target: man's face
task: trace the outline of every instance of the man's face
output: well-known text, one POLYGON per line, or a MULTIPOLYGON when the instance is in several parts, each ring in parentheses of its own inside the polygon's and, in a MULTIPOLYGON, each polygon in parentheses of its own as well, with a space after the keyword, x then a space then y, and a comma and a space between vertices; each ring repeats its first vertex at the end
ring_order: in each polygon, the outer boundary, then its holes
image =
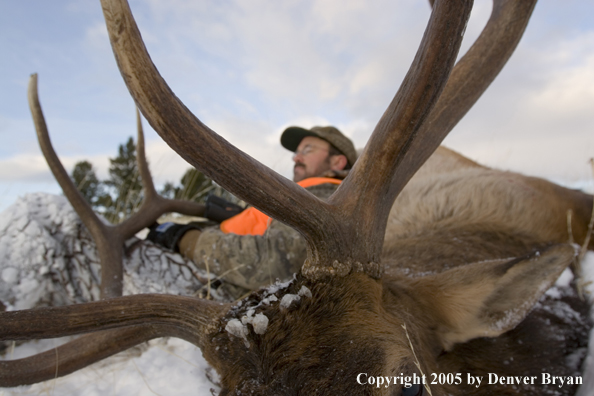
POLYGON ((314 137, 309 136, 304 138, 299 145, 293 157, 294 164, 294 176, 293 180, 296 182, 300 181, 306 178, 319 176, 332 168, 329 156, 329 152, 330 144, 324 140, 314 137))

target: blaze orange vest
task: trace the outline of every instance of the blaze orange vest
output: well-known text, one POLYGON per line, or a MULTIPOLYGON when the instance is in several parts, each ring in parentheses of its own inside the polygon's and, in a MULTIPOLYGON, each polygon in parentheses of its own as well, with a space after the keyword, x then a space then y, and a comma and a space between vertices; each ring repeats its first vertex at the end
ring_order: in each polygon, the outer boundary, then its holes
MULTIPOLYGON (((241 235, 263 235, 270 224, 271 218, 255 208, 251 207, 246 209, 239 214, 224 221, 220 224, 220 229, 225 233, 231 233, 241 235)), ((332 178, 318 177, 311 177, 296 183, 305 188, 326 183, 340 184, 341 180, 332 178)))

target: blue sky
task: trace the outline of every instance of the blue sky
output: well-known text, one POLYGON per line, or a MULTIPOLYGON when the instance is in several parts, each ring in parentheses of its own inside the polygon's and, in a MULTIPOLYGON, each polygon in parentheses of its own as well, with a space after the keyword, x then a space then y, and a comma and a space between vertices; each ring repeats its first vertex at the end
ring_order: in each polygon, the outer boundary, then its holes
MULTIPOLYGON (((289 125, 337 125, 362 148, 374 126, 395 93, 412 60, 430 12, 428 1, 272 0, 147 0, 130 2, 151 57, 174 91, 200 119, 235 145, 285 176, 291 176, 290 155, 277 144, 281 131, 289 125)), ((108 157, 115 155, 117 147, 135 132, 133 103, 124 86, 111 53, 98 0, 0 0, 0 183, 0 210, 28 191, 59 192, 39 151, 26 99, 26 86, 30 73, 38 72, 41 101, 55 147, 68 170, 78 161, 86 158, 96 165, 100 177, 107 177, 108 157)), ((445 141, 448 146, 483 164, 522 172, 592 189, 588 159, 594 156, 594 20, 594 1, 544 0, 538 4, 525 35, 508 65, 481 99, 445 141)), ((187 167, 146 125, 150 165, 157 183, 177 181, 187 167)), ((476 38, 490 14, 489 1, 476 0, 463 51, 476 38)))

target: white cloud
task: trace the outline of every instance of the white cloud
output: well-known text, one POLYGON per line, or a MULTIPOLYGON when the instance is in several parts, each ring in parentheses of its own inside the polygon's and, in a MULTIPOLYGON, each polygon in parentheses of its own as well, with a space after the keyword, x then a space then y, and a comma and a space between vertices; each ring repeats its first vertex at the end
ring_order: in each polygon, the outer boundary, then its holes
POLYGON ((589 180, 593 178, 586 161, 594 155, 594 115, 591 105, 594 101, 594 33, 588 30, 582 34, 556 37, 543 45, 531 37, 528 30, 526 43, 522 43, 503 72, 445 142, 474 159, 486 164, 571 183, 577 180, 589 180))
POLYGON ((566 65, 562 68, 557 69, 550 73, 548 80, 542 89, 533 93, 529 100, 531 105, 549 116, 554 115, 558 117, 579 117, 583 115, 590 115, 592 112, 592 103, 594 103, 594 54, 588 56, 576 65, 566 65))
POLYGON ((40 181, 47 180, 50 175, 45 159, 41 156, 37 155, 24 154, 22 155, 17 155, 0 161, 0 179, 6 181, 26 180, 35 181, 40 181))
MULTIPOLYGON (((198 117, 232 143, 285 176, 290 176, 291 156, 277 144, 281 131, 288 125, 306 126, 335 124, 355 140, 356 145, 361 148, 395 93, 413 58, 431 9, 425 0, 380 1, 334 0, 251 1, 135 0, 130 2, 153 60, 174 91, 198 117)), ((594 154, 592 148, 594 116, 590 110, 594 97, 594 24, 578 16, 594 10, 594 5, 570 2, 561 6, 555 3, 537 4, 535 14, 514 56, 494 83, 449 137, 447 143, 478 161, 551 177, 581 174, 582 164, 594 154), (572 12, 585 21, 576 25, 572 12)), ((10 26, 0 27, 4 37, 18 37, 18 45, 0 40, 0 51, 11 54, 0 67, 2 95, 13 99, 0 99, 0 135, 8 148, 0 148, 0 159, 10 170, 4 174, 42 177, 33 158, 28 165, 19 155, 36 155, 38 151, 24 98, 23 82, 31 71, 40 70, 41 99, 56 149, 67 164, 77 158, 108 158, 134 132, 133 103, 126 92, 109 47, 99 6, 81 8, 71 3, 66 13, 59 10, 45 17, 14 23, 36 25, 16 36, 7 33, 10 26)), ((147 126, 148 155, 157 183, 177 180, 188 166, 171 153, 147 126)), ((468 48, 489 17, 491 1, 477 0, 463 48, 468 48)), ((1 2, 0 12, 12 12, 1 2)), ((42 3, 36 0, 24 7, 42 3)))
MULTIPOLYGON (((42 154, 20 154, 0 160, 0 180, 8 182, 12 182, 19 181, 29 183, 48 182, 52 182, 54 179, 45 159, 42 154)), ((60 156, 60 161, 69 174, 77 162, 86 160, 92 163, 99 178, 106 178, 109 171, 107 171, 109 164, 107 156, 103 155, 98 155, 89 157, 75 156, 60 156)))

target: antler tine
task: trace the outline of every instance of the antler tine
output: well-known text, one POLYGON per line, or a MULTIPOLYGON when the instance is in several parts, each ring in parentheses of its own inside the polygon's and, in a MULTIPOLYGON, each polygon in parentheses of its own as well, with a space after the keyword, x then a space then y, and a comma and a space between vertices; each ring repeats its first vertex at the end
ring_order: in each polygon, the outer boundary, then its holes
MULTIPOLYGON (((403 158, 407 155, 417 155, 411 148, 413 143, 441 93, 455 62, 472 5, 472 0, 467 1, 439 1, 434 8, 418 52, 399 90, 377 125, 364 151, 347 177, 329 201, 332 205, 336 205, 344 218, 349 219, 352 228, 360 230, 356 238, 347 242, 353 259, 368 267, 365 271, 379 277, 381 273, 379 263, 387 217, 394 200, 399 192, 393 187, 394 180, 407 179, 417 170, 403 168, 403 158)), ((321 270, 307 262, 307 272, 321 270)))
POLYGON ((29 105, 35 125, 39 143, 42 152, 54 176, 71 204, 92 233, 103 232, 104 224, 95 214, 90 206, 75 186, 59 159, 51 143, 48 130, 38 97, 38 78, 37 74, 32 74, 29 81, 28 94, 29 105))
POLYGON ((199 334, 206 333, 220 316, 230 308, 230 304, 225 304, 197 298, 172 295, 152 294, 143 294, 121 297, 88 303, 65 306, 40 308, 0 313, 0 340, 23 340, 59 337, 145 324, 173 326, 199 334))
POLYGON ((137 107, 135 108, 137 127, 137 162, 143 186, 145 197, 158 196, 154 186, 153 180, 151 175, 146 157, 144 134, 140 112, 137 107))
POLYGON ((97 246, 101 267, 101 298, 107 298, 121 296, 123 288, 122 280, 123 276, 123 245, 125 241, 144 228, 154 223, 163 213, 174 212, 190 215, 199 216, 204 213, 204 205, 193 202, 179 200, 165 199, 157 194, 147 163, 144 146, 144 136, 139 114, 137 109, 137 124, 138 134, 137 161, 143 184, 145 197, 139 211, 121 223, 115 226, 104 223, 95 213, 77 189, 61 163, 51 143, 47 126, 38 97, 38 82, 37 75, 33 74, 30 79, 28 93, 30 106, 41 150, 51 171, 61 187, 65 195, 91 234, 97 246))
POLYGON ((330 216, 325 204, 303 189, 253 159, 230 144, 211 130, 192 114, 174 94, 160 75, 150 58, 126 0, 102 0, 102 6, 113 50, 122 76, 132 96, 143 114, 150 124, 171 147, 190 164, 199 169, 225 188, 273 217, 282 221, 300 231, 310 242, 314 240, 317 231, 325 226, 324 220, 330 216))
POLYGON ((122 279, 123 275, 122 266, 123 249, 117 233, 110 232, 110 227, 106 224, 96 215, 77 189, 61 163, 51 143, 48 130, 38 97, 37 74, 32 74, 29 82, 28 93, 29 104, 37 133, 40 147, 49 167, 62 189, 65 195, 81 219, 88 229, 97 245, 99 257, 101 264, 102 279, 100 288, 102 298, 118 296, 122 294, 122 279))
POLYGON ((165 199, 156 192, 146 157, 144 135, 140 113, 136 108, 137 130, 137 163, 143 186, 144 198, 141 206, 137 212, 127 219, 115 227, 121 235, 122 242, 133 236, 139 231, 155 222, 163 213, 174 212, 192 216, 200 216, 204 214, 205 206, 195 202, 172 199, 165 199))
MULTIPOLYGON (((513 0, 494 0, 492 12, 489 20, 479 37, 468 51, 460 60, 454 68, 443 92, 425 124, 419 129, 419 137, 414 141, 410 151, 414 155, 407 155, 403 162, 403 168, 414 170, 410 176, 419 168, 476 102, 503 68, 519 43, 536 4, 536 0, 517 1, 513 0)), ((409 178, 398 179, 397 189, 403 188, 409 178)))
POLYGON ((173 337, 180 338, 197 345, 199 342, 194 335, 182 329, 176 327, 160 325, 139 325, 119 329, 107 330, 85 335, 58 347, 23 359, 0 361, 0 387, 11 387, 23 385, 28 385, 64 376, 139 344, 159 337, 173 337))

